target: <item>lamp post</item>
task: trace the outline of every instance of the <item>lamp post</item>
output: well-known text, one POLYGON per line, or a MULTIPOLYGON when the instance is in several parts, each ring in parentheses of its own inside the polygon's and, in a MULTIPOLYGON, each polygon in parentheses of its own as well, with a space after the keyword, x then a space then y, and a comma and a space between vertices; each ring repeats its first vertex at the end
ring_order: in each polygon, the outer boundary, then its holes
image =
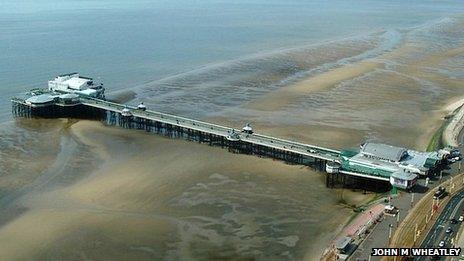
POLYGON ((438 210, 439 200, 440 199, 433 199, 432 202, 431 217, 432 217, 434 213, 438 210))
POLYGON ((396 225, 398 228, 399 224, 400 216, 400 211, 398 210, 396 217, 396 225))
POLYGON ((389 230, 388 239, 389 245, 391 243, 392 229, 393 225, 391 224, 389 224, 389 230))
POLYGON ((432 215, 431 215, 432 217, 434 213, 437 212, 439 205, 439 199, 433 199, 432 206, 432 215))
POLYGON ((433 216, 434 208, 435 199, 433 197, 432 201, 431 212, 431 218, 433 216))
POLYGON ((372 225, 373 223, 373 215, 372 211, 369 211, 370 218, 369 225, 372 225))

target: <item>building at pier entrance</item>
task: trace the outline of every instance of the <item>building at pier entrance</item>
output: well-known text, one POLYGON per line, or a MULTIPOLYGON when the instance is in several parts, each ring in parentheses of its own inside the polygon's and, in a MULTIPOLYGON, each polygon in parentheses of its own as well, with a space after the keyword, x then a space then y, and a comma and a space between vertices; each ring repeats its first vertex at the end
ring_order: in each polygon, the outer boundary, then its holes
POLYGON ((432 171, 446 158, 447 154, 440 151, 426 152, 421 152, 400 147, 378 143, 368 142, 361 144, 359 151, 349 150, 345 150, 341 152, 341 169, 345 171, 364 173, 368 175, 381 177, 389 179, 390 183, 396 187, 406 189, 412 187, 415 183, 418 177, 427 175, 432 171))

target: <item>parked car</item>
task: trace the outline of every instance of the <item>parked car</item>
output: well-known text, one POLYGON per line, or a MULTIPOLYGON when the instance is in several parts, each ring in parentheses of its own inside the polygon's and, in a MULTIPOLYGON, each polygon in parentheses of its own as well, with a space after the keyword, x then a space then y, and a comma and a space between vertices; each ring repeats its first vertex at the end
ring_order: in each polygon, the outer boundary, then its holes
POLYGON ((444 242, 443 240, 439 242, 438 247, 441 248, 445 246, 445 240, 444 242))
POLYGON ((395 216, 398 213, 399 209, 392 205, 386 205, 384 208, 384 213, 387 214, 395 216))
POLYGON ((443 187, 439 187, 434 194, 434 197, 433 197, 435 200, 440 199, 444 197, 446 193, 446 189, 443 187))
POLYGON ((455 218, 451 218, 453 219, 450 219, 450 223, 453 224, 457 224, 458 222, 455 218))
POLYGON ((464 216, 461 215, 458 220, 460 221, 458 222, 463 222, 464 220, 464 216))

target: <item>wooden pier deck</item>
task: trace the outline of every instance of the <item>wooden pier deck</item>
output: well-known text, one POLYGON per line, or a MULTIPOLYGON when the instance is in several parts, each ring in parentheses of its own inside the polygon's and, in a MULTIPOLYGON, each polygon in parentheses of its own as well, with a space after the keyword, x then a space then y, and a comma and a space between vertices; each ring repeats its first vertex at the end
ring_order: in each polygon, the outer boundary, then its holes
POLYGON ((124 108, 128 108, 134 117, 165 123, 170 125, 198 131, 223 137, 228 137, 232 131, 238 135, 240 141, 288 152, 326 161, 338 162, 340 151, 308 144, 268 136, 256 133, 251 134, 242 133, 241 130, 197 120, 149 110, 138 110, 137 107, 123 105, 103 100, 88 98, 84 98, 80 100, 82 104, 121 114, 124 108))

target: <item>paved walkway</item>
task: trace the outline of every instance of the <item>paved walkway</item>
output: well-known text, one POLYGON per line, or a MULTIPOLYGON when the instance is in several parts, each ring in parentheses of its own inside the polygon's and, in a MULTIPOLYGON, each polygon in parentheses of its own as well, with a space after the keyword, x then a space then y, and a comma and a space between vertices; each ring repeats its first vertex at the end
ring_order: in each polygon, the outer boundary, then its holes
MULTIPOLYGON (((376 247, 388 247, 389 243, 389 227, 392 226, 392 234, 394 233, 399 223, 397 223, 397 217, 389 216, 384 216, 383 220, 375 226, 375 228, 359 246, 350 258, 350 260, 368 260, 373 248, 376 247)), ((391 203, 393 205, 399 209, 399 222, 402 222, 409 212, 411 208, 412 193, 401 193, 396 197, 392 198, 391 203)), ((437 187, 441 182, 437 180, 430 183, 427 189, 423 189, 414 193, 414 202, 416 202, 425 195, 428 190, 437 187)), ((425 180, 419 180, 418 186, 419 188, 424 185, 425 180)), ((373 261, 382 259, 379 257, 372 257, 369 259, 373 261)), ((441 181, 444 181, 450 178, 450 176, 444 176, 441 181)), ((458 171, 451 171, 454 173, 458 171)))
POLYGON ((350 224, 349 226, 345 228, 342 234, 344 236, 356 237, 357 236, 365 232, 368 227, 376 220, 380 218, 383 212, 385 205, 383 204, 377 204, 372 206, 354 219, 350 224))

